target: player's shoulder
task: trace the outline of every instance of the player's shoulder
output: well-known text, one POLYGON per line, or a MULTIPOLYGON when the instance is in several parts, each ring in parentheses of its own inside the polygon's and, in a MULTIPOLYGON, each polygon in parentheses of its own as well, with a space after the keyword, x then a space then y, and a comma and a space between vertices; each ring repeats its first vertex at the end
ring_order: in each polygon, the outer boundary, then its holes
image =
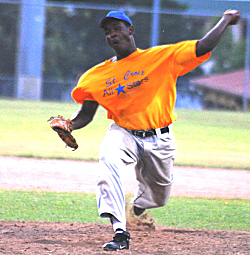
POLYGON ((106 60, 95 65, 88 69, 85 73, 86 74, 92 73, 93 72, 99 69, 101 69, 107 67, 111 61, 111 59, 107 59, 109 60, 106 60))
POLYGON ((165 51, 169 52, 171 51, 175 51, 183 47, 187 47, 188 45, 192 45, 197 43, 197 40, 187 40, 183 41, 172 43, 160 45, 154 46, 150 48, 147 49, 146 52, 151 53, 155 52, 156 53, 164 52, 165 51))
POLYGON ((147 55, 151 55, 164 53, 166 51, 171 50, 169 49, 174 48, 174 45, 170 44, 167 44, 163 45, 159 45, 151 47, 142 51, 141 53, 143 56, 143 54, 147 55))

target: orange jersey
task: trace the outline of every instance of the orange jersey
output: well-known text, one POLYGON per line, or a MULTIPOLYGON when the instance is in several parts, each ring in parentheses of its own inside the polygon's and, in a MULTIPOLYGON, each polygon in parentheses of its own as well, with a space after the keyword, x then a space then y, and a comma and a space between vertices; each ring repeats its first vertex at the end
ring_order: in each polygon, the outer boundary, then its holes
POLYGON ((195 51, 197 40, 186 41, 170 45, 157 46, 144 50, 138 49, 127 57, 116 62, 112 62, 111 59, 97 65, 90 69, 81 76, 77 85, 72 92, 72 96, 75 101, 82 104, 86 100, 91 100, 96 101, 108 111, 107 117, 122 127, 133 130, 143 130, 160 128, 168 125, 177 119, 174 110, 176 98, 176 82, 178 77, 187 73, 209 58, 210 53, 198 58, 196 56, 195 51))

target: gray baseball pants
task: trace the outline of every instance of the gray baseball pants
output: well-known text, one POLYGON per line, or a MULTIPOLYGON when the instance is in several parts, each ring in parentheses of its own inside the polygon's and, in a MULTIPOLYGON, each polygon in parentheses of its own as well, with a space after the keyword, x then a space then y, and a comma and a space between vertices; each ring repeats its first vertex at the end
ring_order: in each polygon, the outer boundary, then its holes
POLYGON ((105 217, 110 213, 121 222, 126 222, 125 205, 125 196, 123 186, 123 176, 126 175, 126 167, 130 164, 134 164, 135 173, 139 184, 133 200, 133 204, 140 208, 146 209, 160 207, 164 206, 167 202, 170 196, 171 188, 173 181, 173 164, 176 154, 176 145, 172 130, 170 125, 170 132, 145 138, 136 137, 129 131, 121 127, 113 122, 109 127, 101 145, 99 159, 101 173, 98 178, 97 189, 96 195, 99 214, 101 217, 105 217))

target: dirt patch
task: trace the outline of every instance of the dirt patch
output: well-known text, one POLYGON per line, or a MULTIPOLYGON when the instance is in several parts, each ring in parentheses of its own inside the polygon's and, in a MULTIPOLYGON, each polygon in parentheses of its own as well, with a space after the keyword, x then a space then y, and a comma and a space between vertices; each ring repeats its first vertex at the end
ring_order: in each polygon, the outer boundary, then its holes
MULTIPOLYGON (((5 255, 10 254, 27 254, 31 255, 38 254, 52 254, 59 255, 68 254, 72 255, 89 254, 110 254, 110 252, 106 252, 102 250, 102 245, 106 242, 112 239, 113 233, 109 225, 101 224, 62 223, 41 223, 19 222, 0 222, 0 231, 1 235, 0 244, 0 253, 5 255)), ((165 254, 203 254, 210 255, 214 254, 218 255, 245 254, 249 254, 250 246, 250 233, 246 232, 212 231, 207 231, 188 229, 174 229, 163 227, 157 227, 155 231, 140 229, 133 229, 129 230, 131 235, 130 250, 122 251, 122 254, 148 254, 152 255, 165 254)))
MULTIPOLYGON (((22 222, 6 222, 0 221, 0 254, 26 254, 31 255, 44 254, 66 255, 99 254, 111 254, 102 250, 102 245, 106 242, 112 240, 113 234, 111 225, 103 224, 64 223, 22 222)), ((250 248, 250 232, 230 231, 212 231, 188 229, 177 229, 157 226, 154 231, 146 227, 132 227, 128 229, 131 235, 130 250, 120 252, 124 254, 156 254, 200 254, 213 255, 249 254, 250 248)), ((0 189, 33 190, 78 192, 86 192, 93 193, 95 188, 95 178, 99 171, 97 163, 81 162, 59 160, 45 160, 5 157, 0 157, 0 189)), ((250 171, 242 170, 231 170, 188 168, 181 168, 175 167, 176 179, 172 196, 239 198, 250 199, 250 177, 250 171)), ((133 171, 129 170, 125 180, 125 191, 128 195, 137 187, 133 171)))

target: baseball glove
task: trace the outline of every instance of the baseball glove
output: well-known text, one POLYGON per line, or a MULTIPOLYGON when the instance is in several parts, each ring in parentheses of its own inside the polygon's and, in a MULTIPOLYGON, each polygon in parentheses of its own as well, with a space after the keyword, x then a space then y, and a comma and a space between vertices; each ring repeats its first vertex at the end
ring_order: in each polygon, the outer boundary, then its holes
POLYGON ((47 121, 50 121, 50 126, 58 135, 66 145, 67 148, 67 146, 73 148, 73 151, 77 149, 78 147, 78 145, 75 139, 71 134, 72 130, 72 124, 73 124, 70 119, 64 118, 62 118, 64 117, 59 115, 56 117, 52 117, 47 121))
POLYGON ((231 25, 236 25, 239 21, 241 17, 240 12, 236 10, 228 10, 224 12, 223 15, 223 16, 227 15, 231 15, 232 17, 232 19, 230 23, 228 24, 231 25))

